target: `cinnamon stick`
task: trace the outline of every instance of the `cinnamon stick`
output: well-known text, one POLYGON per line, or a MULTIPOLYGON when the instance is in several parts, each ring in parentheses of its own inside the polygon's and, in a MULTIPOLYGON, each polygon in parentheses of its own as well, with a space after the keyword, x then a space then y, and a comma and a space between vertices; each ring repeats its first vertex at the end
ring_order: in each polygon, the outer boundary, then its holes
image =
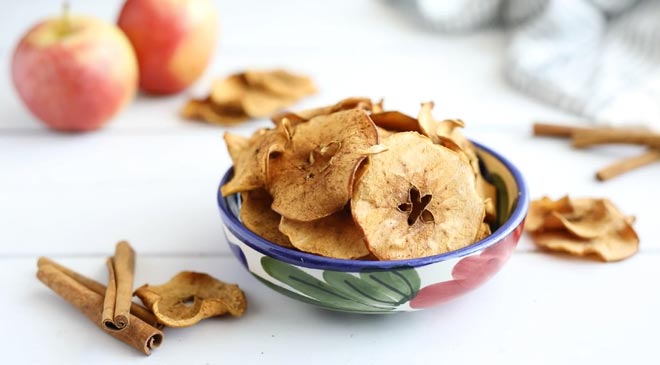
POLYGON ((162 332, 136 317, 129 314, 131 324, 122 331, 110 331, 102 324, 103 296, 93 291, 72 278, 52 265, 46 264, 38 267, 37 278, 68 302, 74 306, 94 323, 107 333, 123 342, 128 344, 147 355, 151 355, 151 350, 159 346, 163 338, 162 332))
POLYGON ((654 149, 650 149, 643 154, 618 161, 611 165, 601 169, 596 174, 596 178, 601 181, 605 181, 635 169, 652 163, 660 160, 660 150, 654 149))
POLYGON ((580 148, 602 144, 630 144, 645 145, 656 148, 660 148, 660 134, 653 133, 648 131, 625 129, 603 129, 581 130, 574 131, 571 135, 573 147, 580 148))
POLYGON ((566 125, 561 125, 546 123, 533 123, 533 135, 536 136, 561 137, 568 138, 576 131, 587 131, 592 129, 590 128, 585 128, 566 125))
MULTIPOLYGON (((102 296, 105 295, 106 290, 106 286, 94 280, 80 274, 60 264, 45 257, 40 257, 37 264, 39 269, 43 266, 50 265, 57 269, 92 291, 102 296)), ((161 329, 165 326, 157 321, 157 317, 146 308, 137 303, 131 302, 130 313, 155 328, 161 329)))
POLYGON ((109 274, 109 280, 105 295, 103 307, 102 322, 107 329, 121 331, 129 325, 130 321, 130 309, 132 301, 132 293, 135 263, 135 252, 127 242, 122 241, 117 244, 114 257, 109 258, 107 263, 109 274))

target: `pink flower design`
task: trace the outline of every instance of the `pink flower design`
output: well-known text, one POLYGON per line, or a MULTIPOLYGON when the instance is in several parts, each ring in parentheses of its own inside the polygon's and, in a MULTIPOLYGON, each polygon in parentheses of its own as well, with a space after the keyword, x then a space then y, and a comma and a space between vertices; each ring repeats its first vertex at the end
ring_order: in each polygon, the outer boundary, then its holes
POLYGON ((484 250, 481 254, 468 256, 460 260, 454 267, 452 271, 453 280, 432 284, 421 289, 415 297, 410 302, 411 308, 424 308, 429 307, 446 302, 456 297, 477 287, 492 277, 505 263, 515 248, 522 232, 523 224, 522 222, 513 232, 498 243, 484 250))

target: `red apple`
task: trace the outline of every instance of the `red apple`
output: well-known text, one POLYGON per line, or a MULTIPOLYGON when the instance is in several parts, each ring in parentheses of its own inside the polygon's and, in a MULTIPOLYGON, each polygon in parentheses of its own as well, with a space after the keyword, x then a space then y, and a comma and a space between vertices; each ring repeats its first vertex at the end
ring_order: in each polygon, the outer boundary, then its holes
POLYGON ((207 66, 214 50, 217 37, 217 13, 209 0, 127 0, 122 8, 118 21, 119 26, 129 38, 137 54, 140 76, 140 88, 146 92, 158 94, 176 93, 186 88, 199 78, 207 66))
POLYGON ((21 98, 31 112, 46 124, 56 130, 69 131, 85 131, 99 128, 120 110, 135 94, 138 79, 136 58, 129 41, 117 27, 94 18, 79 16, 69 16, 65 14, 59 18, 48 19, 31 28, 20 41, 14 53, 12 63, 12 75, 14 84, 21 98))

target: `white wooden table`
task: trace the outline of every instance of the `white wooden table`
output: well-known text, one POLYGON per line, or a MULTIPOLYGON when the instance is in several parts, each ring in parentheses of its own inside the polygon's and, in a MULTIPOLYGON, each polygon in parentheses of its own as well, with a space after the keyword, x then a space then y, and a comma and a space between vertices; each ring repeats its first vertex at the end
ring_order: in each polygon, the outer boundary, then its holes
MULTIPOLYGON (((444 37, 421 29, 380 2, 364 1, 307 2, 303 1, 219 1, 222 24, 221 45, 207 74, 193 89, 178 96, 159 98, 140 96, 103 131, 82 135, 63 135, 46 130, 22 106, 12 88, 8 71, 12 50, 21 34, 38 19, 58 12, 58 5, 44 0, 4 3, 0 34, 0 281, 2 287, 0 346, 3 363, 99 364, 104 363, 212 364, 253 363, 382 364, 388 363, 659 364, 660 292, 659 165, 648 167, 604 184, 593 180, 593 171, 623 156, 635 154, 638 149, 613 147, 573 152, 564 141, 531 138, 530 123, 536 118, 568 122, 573 118, 510 90, 500 76, 505 35, 494 31, 460 37, 444 37), (218 181, 230 164, 221 136, 225 129, 181 121, 176 114, 186 97, 204 93, 213 77, 248 67, 282 66, 314 76, 321 92, 296 107, 326 104, 347 96, 385 97, 387 106, 415 113, 420 101, 435 99, 437 116, 463 118, 468 124, 466 135, 501 152, 519 166, 528 181, 532 196, 603 196, 611 198, 624 212, 638 216, 635 226, 641 238, 641 252, 625 262, 606 264, 540 253, 524 235, 511 260, 495 278, 476 291, 435 309, 388 316, 364 316, 333 313, 285 298, 259 284, 235 260, 226 245, 215 200, 218 181), (208 320, 190 329, 167 329, 163 345, 148 358, 106 335, 35 279, 37 256, 45 255, 99 280, 106 281, 104 261, 120 239, 129 239, 138 252, 136 285, 163 282, 182 269, 202 270, 226 281, 238 283, 247 294, 250 306, 244 318, 208 320)), ((114 20, 121 2, 73 2, 73 10, 114 20)), ((234 129, 245 135, 268 121, 255 121, 234 129)))

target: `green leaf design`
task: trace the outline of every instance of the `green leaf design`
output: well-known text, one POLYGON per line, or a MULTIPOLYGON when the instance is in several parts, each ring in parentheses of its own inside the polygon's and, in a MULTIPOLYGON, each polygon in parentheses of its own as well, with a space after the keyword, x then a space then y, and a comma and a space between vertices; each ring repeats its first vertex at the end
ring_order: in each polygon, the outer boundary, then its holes
POLYGON ((262 266, 266 272, 274 278, 307 295, 330 307, 335 308, 353 311, 374 311, 373 307, 353 300, 339 291, 324 282, 319 280, 299 269, 291 265, 279 261, 270 257, 264 256, 261 260, 262 266))
POLYGON ((274 290, 280 293, 293 299, 299 300, 307 303, 316 305, 323 306, 323 304, 309 297, 301 295, 295 292, 291 291, 279 286, 274 284, 267 280, 266 280, 255 274, 252 274, 255 278, 265 285, 274 290))
POLYGON ((323 277, 326 282, 346 296, 363 304, 379 307, 391 307, 400 304, 395 300, 381 291, 381 287, 373 284, 349 273, 332 271, 324 271, 323 277))
POLYGON ((403 270, 374 272, 364 272, 360 274, 362 280, 378 286, 381 292, 386 295, 394 301, 399 304, 405 303, 414 297, 420 288, 420 279, 417 273, 414 269, 401 269, 403 270))
POLYGON ((495 173, 491 173, 491 179, 497 190, 497 206, 496 208, 497 220, 495 229, 498 228, 506 222, 510 215, 509 212, 509 200, 508 191, 505 183, 502 177, 495 173))
POLYGON ((420 288, 420 279, 415 269, 403 269, 386 272, 366 272, 356 275, 350 273, 327 270, 323 272, 323 281, 314 277, 296 267, 269 257, 262 257, 261 262, 263 268, 271 277, 306 295, 298 294, 260 278, 257 278, 273 289, 290 297, 309 303, 329 308, 354 312, 388 312, 414 298, 420 288))
POLYGON ((257 275, 253 274, 255 278, 265 285, 281 294, 293 299, 297 300, 317 306, 327 309, 337 310, 346 312, 357 313, 389 313, 391 310, 384 308, 374 308, 366 310, 355 310, 347 308, 341 307, 334 307, 308 297, 297 293, 272 283, 269 281, 262 278, 257 275))

